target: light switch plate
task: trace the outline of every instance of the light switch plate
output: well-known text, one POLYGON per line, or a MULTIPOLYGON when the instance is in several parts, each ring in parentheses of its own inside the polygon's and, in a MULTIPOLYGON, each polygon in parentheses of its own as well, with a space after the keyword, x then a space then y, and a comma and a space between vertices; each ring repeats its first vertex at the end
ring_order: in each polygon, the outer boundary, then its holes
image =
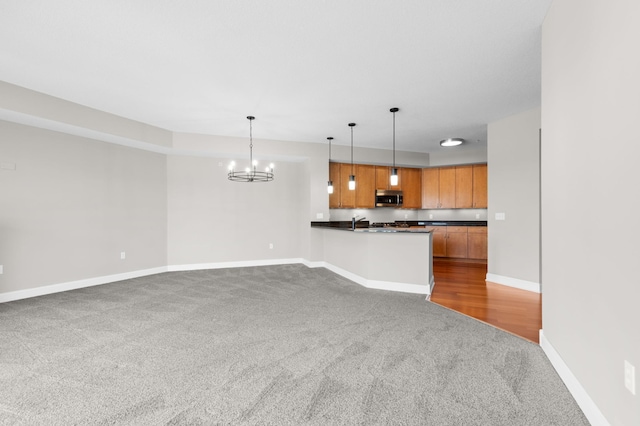
POLYGON ((3 265, 0 265, 0 274, 3 274, 3 265))
POLYGON ((501 212, 502 213, 495 213, 495 220, 506 220, 506 214, 501 212))
POLYGON ((317 219, 323 219, 323 213, 317 213, 316 216, 317 219))

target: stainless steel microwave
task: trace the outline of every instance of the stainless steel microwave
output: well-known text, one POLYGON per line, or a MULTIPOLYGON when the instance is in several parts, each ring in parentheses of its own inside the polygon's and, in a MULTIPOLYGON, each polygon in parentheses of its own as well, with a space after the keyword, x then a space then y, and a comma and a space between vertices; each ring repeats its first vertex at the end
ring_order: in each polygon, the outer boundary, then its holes
POLYGON ((403 202, 403 196, 402 191, 394 190, 377 190, 375 198, 376 198, 376 207, 401 207, 403 202))

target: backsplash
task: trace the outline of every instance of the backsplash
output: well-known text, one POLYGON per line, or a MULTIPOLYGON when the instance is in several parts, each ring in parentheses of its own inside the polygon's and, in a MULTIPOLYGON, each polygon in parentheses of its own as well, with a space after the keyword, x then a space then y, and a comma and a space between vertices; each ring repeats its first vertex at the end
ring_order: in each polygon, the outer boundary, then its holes
POLYGON ((370 222, 389 222, 407 220, 453 220, 472 221, 476 220, 487 221, 488 216, 487 209, 445 209, 423 210, 407 210, 391 208, 377 208, 373 209, 330 209, 330 216, 327 220, 334 221, 339 221, 350 220, 354 217, 364 217, 370 222))

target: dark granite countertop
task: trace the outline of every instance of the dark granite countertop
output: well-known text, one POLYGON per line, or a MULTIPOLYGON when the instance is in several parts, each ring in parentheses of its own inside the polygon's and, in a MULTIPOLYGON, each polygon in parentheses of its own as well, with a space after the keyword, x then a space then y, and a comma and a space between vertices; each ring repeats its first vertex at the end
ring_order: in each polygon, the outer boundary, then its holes
MULTIPOLYGON (((427 221, 408 221, 402 221, 388 222, 389 226, 371 226, 370 221, 364 221, 356 222, 355 227, 357 231, 382 232, 399 232, 408 231, 410 227, 441 226, 487 226, 487 221, 458 221, 454 220, 438 221, 431 220, 427 221)), ((311 227, 354 231, 352 221, 311 221, 311 227)), ((415 229, 410 232, 421 232, 415 229)))
MULTIPOLYGON (((313 221, 311 223, 311 227, 327 228, 334 229, 353 230, 352 227, 353 226, 352 221, 325 221, 321 222, 313 221)), ((356 222, 355 227, 358 228, 369 228, 370 222, 368 221, 359 221, 361 222, 356 222)))

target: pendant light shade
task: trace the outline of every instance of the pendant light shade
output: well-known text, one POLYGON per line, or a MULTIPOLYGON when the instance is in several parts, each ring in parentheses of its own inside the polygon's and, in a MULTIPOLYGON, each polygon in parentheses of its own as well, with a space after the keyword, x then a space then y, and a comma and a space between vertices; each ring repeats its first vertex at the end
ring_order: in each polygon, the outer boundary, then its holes
MULTIPOLYGON (((328 194, 333 194, 334 190, 333 183, 331 179, 328 180, 327 190, 328 194)), ((333 138, 334 137, 327 137, 327 138, 329 142, 329 164, 331 161, 331 145, 333 138)))
POLYGON ((390 185, 393 186, 397 186, 398 184, 398 169, 396 168, 392 168, 391 170, 390 181, 390 185))
POLYGON ((348 189, 351 190, 355 190, 356 188, 356 181, 354 173, 353 158, 353 127, 356 126, 356 123, 349 123, 348 125, 351 129, 351 174, 349 177, 348 189))
POLYGON ((396 168, 395 161, 395 113, 400 109, 396 107, 390 109, 390 113, 391 111, 393 115, 393 166, 391 170, 390 181, 390 185, 393 186, 397 186, 398 184, 398 169, 396 168))

